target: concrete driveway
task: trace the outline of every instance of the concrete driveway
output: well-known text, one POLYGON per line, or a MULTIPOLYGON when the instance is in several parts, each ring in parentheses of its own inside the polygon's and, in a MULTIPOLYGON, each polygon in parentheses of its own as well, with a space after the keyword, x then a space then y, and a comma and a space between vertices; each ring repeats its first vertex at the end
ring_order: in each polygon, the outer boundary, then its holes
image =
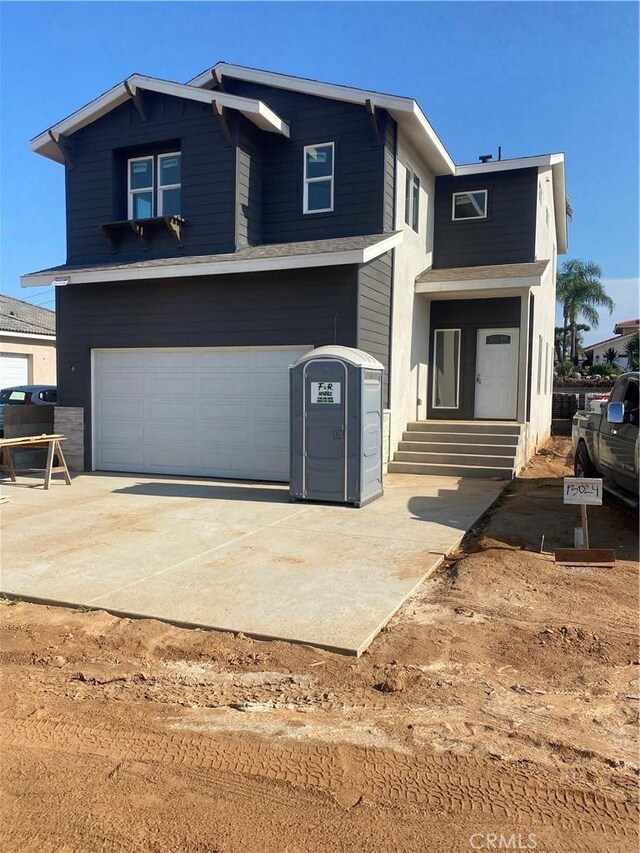
POLYGON ((153 617, 191 626, 240 631, 248 635, 307 643, 359 656, 402 603, 459 543, 464 535, 504 488, 501 482, 413 475, 387 475, 384 497, 361 509, 339 506, 290 503, 286 485, 106 474, 78 474, 70 487, 55 480, 48 492, 43 492, 40 479, 19 476, 17 484, 2 483, 2 494, 11 500, 1 505, 2 537, 0 589, 5 593, 34 600, 102 608, 118 614, 153 617))

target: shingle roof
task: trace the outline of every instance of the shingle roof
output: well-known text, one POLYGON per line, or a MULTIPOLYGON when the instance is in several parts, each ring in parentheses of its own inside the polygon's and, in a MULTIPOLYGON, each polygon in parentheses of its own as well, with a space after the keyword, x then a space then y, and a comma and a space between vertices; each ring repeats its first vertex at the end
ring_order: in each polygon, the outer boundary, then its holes
POLYGON ((542 276, 549 262, 545 260, 536 262, 509 264, 465 267, 442 269, 428 269, 419 274, 416 280, 419 283, 430 283, 460 281, 514 278, 524 278, 536 276, 542 276))
POLYGON ((391 234, 381 234, 277 244, 269 244, 242 248, 233 253, 193 256, 176 256, 160 259, 154 259, 125 263, 112 263, 88 266, 77 266, 63 265, 33 272, 27 275, 41 275, 47 273, 78 273, 105 270, 136 270, 156 267, 218 263, 287 257, 297 257, 307 255, 331 253, 365 249, 391 236, 391 234))
POLYGON ((615 323, 615 328, 623 328, 632 327, 634 328, 640 326, 640 318, 637 318, 629 320, 615 323))
POLYGON ((7 296, 0 295, 0 331, 7 331, 28 334, 55 335, 55 312, 39 306, 32 305, 27 302, 7 296))

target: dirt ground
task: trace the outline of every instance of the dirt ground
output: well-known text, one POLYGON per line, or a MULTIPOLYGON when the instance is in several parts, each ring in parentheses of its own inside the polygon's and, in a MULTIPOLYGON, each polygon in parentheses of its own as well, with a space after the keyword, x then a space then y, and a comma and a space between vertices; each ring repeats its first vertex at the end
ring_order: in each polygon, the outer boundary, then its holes
POLYGON ((359 660, 282 642, 260 642, 238 635, 182 629, 151 620, 126 620, 108 614, 4 601, 0 605, 2 684, 0 699, 2 852, 277 853, 512 850, 605 853, 637 850, 637 730, 640 687, 637 636, 637 519, 611 504, 590 511, 592 545, 617 548, 616 569, 574 569, 555 566, 551 552, 558 546, 571 546, 579 509, 562 505, 561 477, 568 474, 569 439, 555 438, 505 492, 459 551, 412 597, 359 660))

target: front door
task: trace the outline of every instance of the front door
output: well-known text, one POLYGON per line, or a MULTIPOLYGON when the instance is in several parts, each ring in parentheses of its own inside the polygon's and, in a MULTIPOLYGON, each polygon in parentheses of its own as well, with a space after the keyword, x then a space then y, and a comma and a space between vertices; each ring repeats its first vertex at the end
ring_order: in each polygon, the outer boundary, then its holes
POLYGON ((516 327, 505 329, 479 329, 477 333, 477 344, 475 390, 475 419, 512 420, 516 419, 518 366, 519 331, 516 327))

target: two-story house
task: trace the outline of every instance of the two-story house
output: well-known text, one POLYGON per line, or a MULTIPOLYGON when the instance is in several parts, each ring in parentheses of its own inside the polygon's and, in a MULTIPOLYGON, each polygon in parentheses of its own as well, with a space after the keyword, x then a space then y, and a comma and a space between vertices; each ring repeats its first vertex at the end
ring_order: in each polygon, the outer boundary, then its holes
POLYGON ((84 410, 85 469, 279 480, 288 479, 288 366, 304 351, 329 343, 359 347, 385 365, 386 432, 392 471, 509 476, 550 433, 556 255, 566 251, 564 158, 557 154, 456 166, 415 100, 220 63, 183 85, 136 74, 33 139, 32 150, 64 166, 66 175, 67 263, 22 277, 23 287, 57 283, 59 404, 84 410))

